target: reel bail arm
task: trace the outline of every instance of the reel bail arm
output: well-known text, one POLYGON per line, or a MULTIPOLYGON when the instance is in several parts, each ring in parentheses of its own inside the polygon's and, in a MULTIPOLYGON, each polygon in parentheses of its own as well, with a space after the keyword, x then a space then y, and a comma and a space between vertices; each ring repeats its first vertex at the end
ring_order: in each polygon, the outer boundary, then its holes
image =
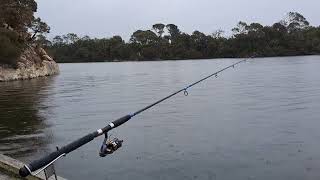
POLYGON ((33 172, 49 164, 57 158, 59 158, 71 152, 88 143, 97 137, 101 135, 105 134, 105 138, 102 145, 100 149, 100 156, 103 157, 114 152, 122 146, 123 141, 116 138, 112 139, 114 140, 108 141, 107 132, 125 123, 132 118, 151 108, 172 97, 182 92, 186 95, 188 95, 188 89, 200 83, 201 82, 206 80, 213 76, 216 76, 222 72, 239 64, 246 61, 246 58, 233 64, 220 70, 201 79, 191 84, 186 87, 175 92, 147 106, 131 114, 122 117, 116 120, 104 127, 86 135, 66 145, 51 153, 20 168, 19 173, 21 177, 25 177, 29 175, 33 172))
POLYGON ((104 157, 110 154, 112 154, 116 151, 121 147, 122 147, 123 140, 119 140, 118 138, 114 138, 113 140, 109 139, 108 134, 106 131, 105 136, 105 137, 102 144, 100 148, 99 155, 100 157, 104 157))

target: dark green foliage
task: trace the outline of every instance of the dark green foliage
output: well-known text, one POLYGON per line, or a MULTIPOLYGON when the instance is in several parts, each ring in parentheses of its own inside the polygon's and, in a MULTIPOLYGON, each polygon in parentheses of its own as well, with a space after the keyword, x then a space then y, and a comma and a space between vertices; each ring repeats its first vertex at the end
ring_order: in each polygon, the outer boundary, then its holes
POLYGON ((23 41, 20 40, 18 35, 16 32, 8 30, 4 28, 0 28, 0 64, 7 64, 15 67, 17 58, 19 57, 23 49, 24 45, 23 41))
POLYGON ((31 41, 34 40, 34 39, 38 33, 41 35, 44 33, 49 33, 50 29, 50 28, 46 23, 41 20, 41 18, 38 18, 34 19, 31 23, 29 27, 33 32, 33 34, 31 38, 30 39, 31 41))
POLYGON ((53 39, 53 43, 49 48, 52 55, 60 62, 106 61, 131 60, 147 60, 170 59, 194 59, 232 57, 247 57, 254 56, 258 57, 275 56, 288 56, 297 55, 320 54, 320 27, 314 27, 310 26, 308 21, 299 13, 290 12, 285 19, 270 26, 264 26, 258 23, 253 23, 239 22, 236 27, 232 29, 234 33, 232 37, 226 38, 222 36, 223 31, 219 30, 215 32, 211 35, 207 35, 199 31, 194 31, 191 35, 181 32, 177 26, 173 24, 164 25, 160 23, 153 25, 151 30, 138 30, 133 33, 128 43, 125 43, 119 35, 108 39, 92 39, 88 37, 79 38, 76 34, 69 34, 62 36, 57 36, 53 39))
POLYGON ((34 19, 33 13, 37 11, 37 3, 33 0, 1 0, 0 7, 1 11, 0 12, 0 25, 6 24, 12 28, 16 31, 20 33, 26 33, 28 28, 31 24, 34 19))
POLYGON ((34 14, 37 10, 37 3, 33 0, 1 0, 0 7, 0 64, 7 64, 15 66, 21 54, 28 45, 33 45, 35 42, 39 45, 50 46, 51 41, 47 41, 43 34, 48 33, 50 28, 46 23, 42 22, 40 18, 35 18, 34 14), (33 35, 29 34, 33 31, 33 35))
POLYGON ((35 43, 41 47, 45 47, 45 48, 50 46, 52 45, 51 41, 47 40, 47 39, 44 35, 40 34, 38 35, 37 35, 34 41, 35 43))
POLYGON ((152 26, 153 30, 157 33, 159 37, 163 37, 162 36, 164 32, 165 25, 160 23, 159 24, 155 24, 152 26))

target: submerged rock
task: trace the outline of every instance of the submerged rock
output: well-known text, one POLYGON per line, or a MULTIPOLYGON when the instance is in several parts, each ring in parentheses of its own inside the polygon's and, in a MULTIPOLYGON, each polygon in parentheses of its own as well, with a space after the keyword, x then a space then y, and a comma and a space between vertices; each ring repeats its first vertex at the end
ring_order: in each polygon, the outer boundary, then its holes
POLYGON ((59 72, 59 67, 57 63, 48 55, 44 49, 37 47, 32 47, 30 46, 24 51, 18 60, 17 65, 18 66, 14 68, 10 66, 0 64, 0 81, 4 81, 21 80, 30 79, 38 77, 48 76, 56 74, 60 73, 59 72))

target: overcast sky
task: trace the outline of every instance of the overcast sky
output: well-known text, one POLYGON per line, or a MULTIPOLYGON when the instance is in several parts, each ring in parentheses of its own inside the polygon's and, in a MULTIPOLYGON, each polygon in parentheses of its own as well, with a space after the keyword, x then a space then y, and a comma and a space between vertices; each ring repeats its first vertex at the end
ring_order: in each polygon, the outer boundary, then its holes
POLYGON ((165 24, 172 23, 178 25, 181 31, 190 33, 196 30, 207 33, 211 33, 219 28, 229 32, 240 20, 248 22, 259 22, 265 25, 269 25, 282 19, 287 12, 294 11, 302 13, 309 21, 313 25, 320 26, 320 0, 156 0, 60 0, 37 0, 38 4, 38 15, 50 25, 51 29, 50 37, 57 35, 65 34, 69 32, 73 32, 82 36, 87 35, 94 37, 110 37, 114 35, 120 35, 127 40, 134 31, 140 29, 149 29, 153 24, 161 22, 165 24))

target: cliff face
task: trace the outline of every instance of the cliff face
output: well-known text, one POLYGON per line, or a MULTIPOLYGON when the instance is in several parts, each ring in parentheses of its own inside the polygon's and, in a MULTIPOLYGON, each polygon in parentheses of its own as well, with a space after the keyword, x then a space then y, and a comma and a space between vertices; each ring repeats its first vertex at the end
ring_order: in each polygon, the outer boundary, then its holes
POLYGON ((38 77, 54 75, 59 73, 59 68, 57 63, 48 55, 47 54, 44 49, 36 47, 29 47, 25 49, 25 50, 22 54, 18 60, 17 67, 18 68, 13 68, 6 65, 1 65, 0 63, 0 81, 6 81, 19 80, 30 79, 38 77))

